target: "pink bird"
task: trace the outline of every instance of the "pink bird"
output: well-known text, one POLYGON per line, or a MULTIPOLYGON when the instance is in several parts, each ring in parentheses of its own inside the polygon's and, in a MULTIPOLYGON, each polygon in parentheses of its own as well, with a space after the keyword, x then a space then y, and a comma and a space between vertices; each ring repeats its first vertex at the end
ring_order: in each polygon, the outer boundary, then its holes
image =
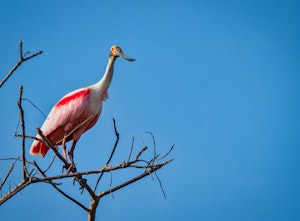
MULTIPOLYGON (((129 61, 134 61, 136 60, 124 54, 119 46, 111 46, 107 67, 102 79, 95 84, 87 87, 76 90, 67 94, 57 102, 50 112, 42 126, 41 129, 44 134, 54 146, 62 145, 62 148, 65 159, 67 160, 66 149, 65 143, 69 141, 74 140, 68 154, 72 166, 74 166, 73 153, 77 142, 83 133, 94 126, 99 118, 102 109, 103 101, 108 98, 108 89, 112 80, 114 67, 114 63, 117 57, 121 56, 123 58, 129 61)), ((40 155, 44 157, 49 149, 47 145, 41 141, 35 139, 30 149, 30 154, 35 155, 40 155)), ((37 134, 37 138, 41 139, 41 137, 37 134)))

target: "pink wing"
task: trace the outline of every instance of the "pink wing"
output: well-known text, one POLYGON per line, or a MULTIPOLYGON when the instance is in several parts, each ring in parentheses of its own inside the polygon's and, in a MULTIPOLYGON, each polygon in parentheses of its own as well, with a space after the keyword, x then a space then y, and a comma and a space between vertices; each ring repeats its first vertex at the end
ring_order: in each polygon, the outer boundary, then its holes
MULTIPOLYGON (((74 121, 87 110, 90 103, 90 90, 87 88, 82 88, 69 93, 57 102, 50 112, 47 118, 41 128, 42 131, 55 145, 57 141, 55 137, 64 137, 64 128, 72 127, 72 122, 74 121)), ((47 152, 49 148, 41 142, 35 140, 31 146, 30 153, 34 155, 37 154, 44 156, 47 152)))
POLYGON ((90 90, 87 88, 82 88, 69 93, 62 98, 62 99, 57 102, 50 112, 46 120, 42 126, 41 129, 45 135, 49 135, 51 133, 56 129, 59 127, 63 127, 72 122, 80 116, 88 107, 90 99, 90 90))

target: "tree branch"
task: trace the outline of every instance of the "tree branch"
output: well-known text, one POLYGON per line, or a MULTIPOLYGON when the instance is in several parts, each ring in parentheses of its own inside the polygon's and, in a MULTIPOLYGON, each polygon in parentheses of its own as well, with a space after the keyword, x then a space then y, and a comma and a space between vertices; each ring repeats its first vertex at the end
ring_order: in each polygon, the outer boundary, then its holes
POLYGON ((15 65, 4 78, 0 83, 0 89, 3 85, 9 78, 18 68, 22 63, 34 57, 43 53, 43 51, 41 50, 27 57, 25 56, 30 52, 26 52, 23 56, 23 44, 21 40, 19 43, 19 58, 20 56, 19 60, 15 65))
POLYGON ((22 153, 22 170, 23 180, 26 181, 27 181, 28 178, 27 177, 26 161, 25 154, 25 126, 24 115, 24 111, 22 107, 22 103, 23 86, 20 86, 19 100, 18 100, 17 104, 19 108, 21 124, 22 132, 22 139, 21 143, 22 153))
POLYGON ((128 168, 144 169, 146 170, 147 169, 152 170, 157 168, 158 167, 160 168, 171 162, 172 162, 173 159, 172 159, 165 162, 158 164, 154 165, 150 165, 142 166, 134 164, 140 161, 138 161, 124 162, 115 166, 104 166, 103 168, 94 170, 90 170, 79 172, 70 173, 44 177, 42 178, 34 177, 34 181, 32 182, 46 182, 52 180, 57 180, 76 177, 81 177, 85 175, 89 175, 105 173, 109 173, 116 170, 120 170, 128 168))
POLYGON ((103 192, 99 193, 98 195, 100 198, 106 195, 114 192, 122 188, 139 180, 145 177, 150 175, 154 172, 158 170, 169 163, 173 161, 173 159, 166 161, 167 162, 155 166, 147 170, 145 170, 145 172, 138 176, 119 185, 113 188, 103 192))

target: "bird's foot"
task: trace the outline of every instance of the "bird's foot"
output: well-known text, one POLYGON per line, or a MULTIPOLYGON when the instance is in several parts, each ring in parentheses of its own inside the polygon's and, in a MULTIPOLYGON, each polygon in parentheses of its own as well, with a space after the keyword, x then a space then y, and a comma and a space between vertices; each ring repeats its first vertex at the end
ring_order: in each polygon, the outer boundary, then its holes
POLYGON ((78 171, 77 170, 75 166, 75 164, 71 164, 73 163, 65 165, 62 167, 62 174, 64 170, 66 170, 66 174, 69 174, 70 172, 74 173, 78 171))
POLYGON ((67 171, 67 174, 71 172, 74 173, 78 172, 77 171, 76 166, 75 168, 75 164, 70 164, 70 165, 67 171))

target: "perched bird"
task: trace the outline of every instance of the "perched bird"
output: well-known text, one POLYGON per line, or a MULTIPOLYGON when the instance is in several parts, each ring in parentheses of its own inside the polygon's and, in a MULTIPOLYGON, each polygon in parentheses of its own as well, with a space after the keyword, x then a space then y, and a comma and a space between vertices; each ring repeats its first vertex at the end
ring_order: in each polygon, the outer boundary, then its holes
MULTIPOLYGON (((124 54, 119 46, 111 46, 110 53, 106 70, 101 80, 90 86, 76 90, 67 94, 58 101, 52 109, 42 126, 41 130, 43 133, 54 146, 62 145, 62 148, 65 159, 67 160, 66 149, 65 143, 69 141, 74 140, 68 153, 71 163, 74 167, 73 152, 77 142, 83 133, 94 126, 99 118, 102 109, 103 101, 108 98, 108 89, 112 80, 114 68, 114 63, 117 57, 121 57, 129 61, 134 61, 136 60, 124 54)), ((35 155, 40 155, 44 157, 49 149, 47 145, 42 141, 40 136, 36 135, 39 140, 34 140, 30 149, 30 154, 35 155)))

